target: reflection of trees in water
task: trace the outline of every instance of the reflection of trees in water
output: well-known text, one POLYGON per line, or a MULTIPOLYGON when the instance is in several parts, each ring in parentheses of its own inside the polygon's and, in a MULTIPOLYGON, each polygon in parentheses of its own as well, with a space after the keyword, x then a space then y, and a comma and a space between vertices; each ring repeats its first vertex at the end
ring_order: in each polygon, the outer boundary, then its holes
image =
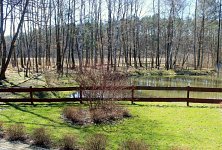
POLYGON ((130 83, 131 85, 148 86, 155 86, 172 87, 172 86, 179 87, 190 86, 197 87, 222 87, 222 82, 220 79, 214 78, 204 79, 200 77, 188 77, 185 76, 181 77, 148 77, 134 78, 130 78, 130 83))
MULTIPOLYGON (((178 76, 176 77, 151 77, 131 78, 131 83, 134 83, 134 85, 146 86, 150 86, 159 87, 157 86, 164 87, 184 87, 188 86, 195 87, 209 87, 222 88, 222 82, 220 79, 212 77, 213 78, 194 77, 178 76)), ((136 97, 160 97, 177 98, 181 97, 182 98, 186 97, 186 92, 180 91, 147 91, 139 90, 135 92, 136 97)), ((218 99, 222 99, 222 93, 215 93, 210 92, 206 93, 207 92, 190 92, 190 96, 194 98, 207 98, 218 99)))
POLYGON ((100 99, 107 98, 129 98, 131 95, 131 91, 129 90, 118 89, 116 90, 107 90, 109 91, 104 90, 88 91, 84 91, 83 93, 83 97, 88 97, 90 96, 96 98, 102 98, 100 99))

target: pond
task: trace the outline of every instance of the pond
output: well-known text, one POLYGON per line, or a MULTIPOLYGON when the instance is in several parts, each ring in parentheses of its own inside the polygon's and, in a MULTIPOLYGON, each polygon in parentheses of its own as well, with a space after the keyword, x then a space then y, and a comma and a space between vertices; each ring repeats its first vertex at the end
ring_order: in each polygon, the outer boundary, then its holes
MULTIPOLYGON (((150 86, 159 87, 184 87, 188 86, 195 87, 209 87, 222 88, 222 80, 219 78, 212 77, 206 76, 208 77, 200 76, 148 76, 146 77, 130 77, 128 81, 129 85, 150 86)), ((159 97, 164 98, 168 97, 169 98, 184 98, 188 95, 186 91, 148 91, 138 90, 136 91, 135 92, 135 97, 142 97, 146 98, 148 97, 157 98, 159 97)), ((222 93, 210 93, 194 92, 190 92, 190 97, 193 98, 205 98, 222 99, 222 93)), ((125 99, 127 97, 131 97, 131 93, 130 92, 124 93, 118 92, 119 95, 125 95, 125 99)), ((77 98, 80 96, 78 92, 71 95, 71 98, 77 98)))
MULTIPOLYGON (((130 78, 130 84, 133 85, 147 86, 162 87, 184 87, 188 86, 195 87, 207 87, 222 88, 222 80, 219 78, 214 77, 194 76, 175 76, 171 77, 157 76, 150 76, 148 77, 134 77, 130 78)), ((170 97, 174 98, 178 97, 179 98, 185 98, 187 93, 185 92, 187 91, 137 91, 136 94, 137 97, 170 97)), ((191 92, 189 97, 196 98, 209 98, 222 99, 222 93, 205 93, 195 92, 191 92)))

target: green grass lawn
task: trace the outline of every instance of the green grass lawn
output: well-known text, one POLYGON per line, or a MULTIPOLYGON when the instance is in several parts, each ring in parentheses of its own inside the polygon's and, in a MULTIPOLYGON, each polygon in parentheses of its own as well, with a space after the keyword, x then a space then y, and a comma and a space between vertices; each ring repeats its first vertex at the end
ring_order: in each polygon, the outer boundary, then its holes
POLYGON ((218 149, 222 149, 222 110, 219 108, 212 105, 206 105, 202 106, 198 105, 192 105, 192 107, 186 107, 185 104, 178 104, 160 103, 156 104, 152 103, 139 103, 135 105, 122 104, 129 109, 133 116, 133 118, 123 120, 111 125, 93 125, 82 127, 78 126, 74 126, 64 122, 61 118, 62 109, 67 105, 72 105, 78 107, 81 105, 77 104, 68 104, 60 103, 56 104, 50 103, 52 104, 37 105, 36 107, 24 105, 0 105, 0 121, 5 121, 5 127, 11 124, 20 123, 24 124, 30 133, 34 128, 41 127, 46 127, 52 135, 54 141, 58 141, 64 134, 72 133, 78 136, 81 144, 84 144, 85 139, 90 135, 94 133, 102 133, 108 136, 109 146, 108 144, 108 149, 113 150, 118 149, 119 144, 126 139, 135 139, 142 140, 151 146, 152 149, 171 149, 172 147, 176 147, 194 149, 210 149, 214 150, 218 149))

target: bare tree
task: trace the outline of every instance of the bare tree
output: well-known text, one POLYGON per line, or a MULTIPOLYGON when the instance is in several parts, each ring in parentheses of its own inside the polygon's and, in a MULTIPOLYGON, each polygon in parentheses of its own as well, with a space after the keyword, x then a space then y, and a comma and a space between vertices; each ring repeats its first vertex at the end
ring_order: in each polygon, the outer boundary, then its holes
POLYGON ((220 58, 220 36, 221 32, 220 34, 221 28, 221 0, 219 0, 219 7, 218 22, 218 33, 217 37, 218 35, 217 42, 217 56, 216 63, 218 71, 219 74, 219 70, 220 58))
MULTIPOLYGON (((0 30, 1 38, 1 45, 3 48, 2 66, 1 65, 0 79, 6 79, 5 73, 7 69, 9 64, 14 50, 15 50, 15 46, 17 38, 18 38, 19 32, 22 27, 24 20, 27 9, 28 8, 29 0, 27 0, 24 2, 24 6, 22 11, 21 12, 21 17, 19 18, 19 22, 15 33, 10 43, 10 47, 9 49, 8 56, 6 53, 7 49, 5 41, 4 30, 4 21, 6 21, 6 19, 4 17, 4 1, 2 1, 0 2, 1 12, 1 26, 0 30), (3 43, 3 47, 2 45, 3 43)), ((15 5, 17 5, 16 3, 15 5)))

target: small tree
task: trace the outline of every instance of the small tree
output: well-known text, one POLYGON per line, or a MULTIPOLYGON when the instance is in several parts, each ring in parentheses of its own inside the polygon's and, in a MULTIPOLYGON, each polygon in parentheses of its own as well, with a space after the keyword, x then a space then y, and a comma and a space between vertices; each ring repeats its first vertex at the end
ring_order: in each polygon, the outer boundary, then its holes
POLYGON ((89 109, 78 109, 71 107, 64 109, 63 113, 63 117, 75 124, 83 125, 89 123, 101 124, 102 123, 108 123, 128 117, 132 117, 131 116, 127 109, 117 105, 114 100, 120 98, 125 98, 124 95, 128 95, 126 92, 124 85, 126 85, 126 78, 124 74, 109 71, 108 73, 103 67, 99 68, 100 69, 91 68, 83 70, 77 73, 77 75, 75 79, 77 83, 81 86, 83 90, 81 95, 88 100, 89 105, 89 109))
POLYGON ((125 89, 126 81, 126 76, 123 74, 117 72, 107 71, 105 67, 101 67, 97 69, 91 68, 83 70, 85 71, 78 72, 75 80, 83 89, 82 95, 89 100, 89 104, 90 108, 96 108, 101 106, 105 104, 113 103, 113 99, 123 97, 126 95, 127 90, 123 90, 125 89), (91 87, 91 90, 87 90, 88 87, 91 87))

